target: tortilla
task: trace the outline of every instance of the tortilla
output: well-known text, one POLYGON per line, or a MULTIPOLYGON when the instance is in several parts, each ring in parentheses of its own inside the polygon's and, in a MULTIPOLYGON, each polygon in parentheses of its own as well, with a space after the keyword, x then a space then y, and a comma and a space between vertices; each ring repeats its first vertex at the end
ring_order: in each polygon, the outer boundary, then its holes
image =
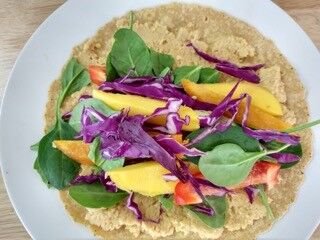
MULTIPOLYGON (((174 57, 176 66, 193 64, 205 66, 210 66, 207 62, 203 61, 191 50, 185 46, 187 41, 191 41, 197 46, 207 52, 241 65, 249 65, 264 62, 265 66, 259 73, 262 80, 261 84, 272 92, 279 100, 283 106, 285 121, 294 124, 308 122, 308 108, 305 99, 305 90, 294 69, 277 48, 272 41, 261 35, 255 28, 240 20, 210 8, 184 4, 171 4, 148 9, 144 9, 136 12, 135 17, 134 30, 143 38, 147 45, 158 51, 170 54, 174 57)), ((66 191, 61 191, 60 195, 65 207, 75 221, 85 225, 91 229, 95 235, 110 239, 197 239, 201 238, 212 239, 254 239, 259 234, 269 229, 274 221, 267 218, 264 208, 258 198, 251 206, 242 193, 229 197, 229 207, 226 227, 218 229, 211 229, 205 226, 187 212, 178 207, 171 211, 165 211, 160 217, 160 224, 135 221, 133 214, 129 212, 121 205, 113 209, 87 209, 79 205, 71 199, 66 191), (114 215, 115 219, 111 219, 110 215, 114 215)), ((297 191, 303 179, 304 169, 311 157, 311 131, 307 130, 300 134, 304 156, 297 165, 289 169, 281 170, 281 183, 267 193, 276 219, 280 218, 288 209, 295 199, 297 191)), ((74 48, 73 55, 87 68, 89 64, 104 65, 106 54, 110 51, 114 32, 119 28, 128 26, 128 15, 108 23, 99 30, 95 36, 74 48)), ((59 88, 59 81, 55 81, 49 91, 49 98, 45 114, 46 129, 54 123, 54 107, 59 88)), ((92 87, 89 87, 73 95, 67 99, 63 106, 62 112, 70 110, 75 105, 78 98, 83 92, 89 93, 92 87)), ((158 206, 156 199, 139 196, 137 200, 142 202, 143 208, 158 206)), ((222 79, 229 82, 230 76, 223 75, 222 79)))

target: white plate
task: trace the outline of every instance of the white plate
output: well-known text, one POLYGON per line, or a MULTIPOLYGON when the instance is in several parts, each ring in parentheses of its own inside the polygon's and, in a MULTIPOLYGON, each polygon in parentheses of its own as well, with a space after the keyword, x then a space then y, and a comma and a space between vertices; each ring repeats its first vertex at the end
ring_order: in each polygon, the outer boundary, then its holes
MULTIPOLYGON (((98 28, 116 16, 120 16, 133 9, 154 6, 161 3, 172 2, 168 0, 147 0, 133 1, 119 0, 115 1, 95 0, 73 0, 67 2, 56 11, 41 25, 28 42, 19 56, 13 69, 8 83, 2 105, 0 128, 0 155, 4 180, 11 200, 20 219, 31 236, 35 239, 92 239, 92 234, 82 226, 73 222, 65 211, 56 191, 48 190, 33 169, 35 154, 29 150, 29 146, 42 136, 43 122, 42 118, 47 98, 47 91, 52 80, 58 76, 73 47, 94 34, 98 28)), ((319 76, 320 56, 318 51, 308 37, 288 15, 270 1, 242 0, 207 0, 191 1, 186 1, 214 7, 246 21, 257 28, 266 36, 272 39, 297 70, 301 79, 308 90, 308 100, 312 119, 319 118, 319 76)), ((299 192, 298 199, 287 214, 274 226, 272 230, 260 237, 264 239, 307 239, 318 224, 320 216, 320 195, 319 186, 320 180, 319 141, 320 131, 316 128, 314 132, 314 151, 313 160, 306 170, 305 181, 299 192)))

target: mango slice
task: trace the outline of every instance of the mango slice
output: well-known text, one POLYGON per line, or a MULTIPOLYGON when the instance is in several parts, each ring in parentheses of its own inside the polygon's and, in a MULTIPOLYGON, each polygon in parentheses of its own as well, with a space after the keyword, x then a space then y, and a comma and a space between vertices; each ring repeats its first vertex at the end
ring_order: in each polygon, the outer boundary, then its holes
POLYGON ((84 143, 83 141, 69 140, 55 140, 53 143, 54 146, 67 156, 73 160, 81 164, 87 165, 91 165, 94 163, 89 159, 88 155, 89 151, 89 144, 84 143))
MULTIPOLYGON (((139 115, 137 114, 148 116, 152 114, 154 110, 161 107, 165 107, 166 103, 165 101, 157 100, 145 97, 138 96, 125 94, 109 93, 97 90, 93 90, 93 97, 102 101, 107 105, 113 109, 118 111, 124 108, 130 108, 129 115, 139 115)), ((186 131, 193 131, 199 128, 199 120, 197 114, 194 110, 190 108, 185 106, 181 106, 179 112, 180 116, 183 118, 188 115, 190 117, 190 121, 189 125, 184 125, 182 129, 186 131)), ((158 125, 165 125, 166 121, 166 116, 157 116, 147 121, 150 123, 158 125)))
MULTIPOLYGON (((234 93, 233 98, 237 98, 244 93, 248 93, 252 98, 251 103, 262 110, 272 115, 277 116, 282 116, 283 114, 280 102, 277 99, 277 98, 266 89, 256 84, 247 82, 241 82, 234 93)), ((203 84, 201 86, 206 89, 218 95, 225 96, 229 93, 235 84, 235 82, 230 82, 228 83, 203 84)))
MULTIPOLYGON (((249 114, 247 120, 247 126, 258 129, 268 129, 282 131, 292 127, 291 125, 285 122, 280 118, 274 116, 264 111, 260 108, 254 105, 251 105, 249 114)), ((198 100, 209 103, 218 104, 222 101, 225 96, 217 94, 209 89, 204 87, 203 84, 197 84, 192 82, 188 80, 183 80, 182 85, 184 89, 188 94, 188 95, 197 97, 198 100)), ((240 105, 239 111, 235 119, 236 123, 241 123, 243 114, 245 110, 245 102, 242 102, 240 105)))
POLYGON ((167 182, 164 180, 163 175, 169 173, 169 171, 163 167, 157 162, 151 161, 126 166, 122 168, 115 169, 108 172, 108 174, 117 187, 123 190, 136 192, 146 196, 150 196, 151 197, 163 194, 170 194, 174 192, 174 188, 178 181, 172 182, 174 181, 167 182))

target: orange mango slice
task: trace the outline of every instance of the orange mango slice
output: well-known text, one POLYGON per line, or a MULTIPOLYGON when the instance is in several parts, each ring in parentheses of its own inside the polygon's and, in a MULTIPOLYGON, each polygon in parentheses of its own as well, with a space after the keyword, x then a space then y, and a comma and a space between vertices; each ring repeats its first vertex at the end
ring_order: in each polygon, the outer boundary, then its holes
POLYGON ((52 144, 64 154, 73 160, 81 164, 87 165, 91 165, 94 163, 89 159, 88 155, 89 151, 89 144, 84 143, 83 141, 73 140, 55 140, 52 144))
MULTIPOLYGON (((97 90, 93 90, 93 97, 102 101, 107 105, 113 109, 119 111, 125 108, 130 108, 129 115, 141 115, 148 116, 152 114, 157 108, 165 107, 167 101, 163 101, 149 98, 140 96, 125 94, 112 93, 108 93, 101 91, 97 90)), ((189 125, 183 125, 182 129, 186 131, 193 131, 200 128, 199 121, 197 113, 192 109, 186 106, 180 106, 179 113, 182 118, 184 118, 188 115, 190 117, 190 121, 189 125)), ((158 116, 148 120, 148 122, 153 124, 160 125, 165 125, 166 121, 166 116, 158 116)))
MULTIPOLYGON (((264 111, 260 108, 251 104, 249 114, 247 120, 247 125, 252 128, 261 129, 268 129, 280 131, 286 130, 292 126, 284 121, 280 118, 274 116, 269 113, 264 111)), ((196 97, 200 101, 209 103, 218 104, 222 101, 225 96, 216 93, 208 88, 206 88, 201 84, 197 84, 188 80, 183 80, 182 85, 184 89, 188 95, 196 97)), ((240 105, 239 111, 235 119, 236 123, 241 123, 243 114, 245 110, 245 102, 242 102, 240 105)))

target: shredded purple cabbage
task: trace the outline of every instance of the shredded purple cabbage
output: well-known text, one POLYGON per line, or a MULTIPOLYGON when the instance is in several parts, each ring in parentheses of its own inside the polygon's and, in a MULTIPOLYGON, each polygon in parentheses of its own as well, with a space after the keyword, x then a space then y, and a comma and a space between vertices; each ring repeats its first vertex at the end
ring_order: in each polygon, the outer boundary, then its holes
POLYGON ((118 189, 113 181, 111 180, 109 176, 105 177, 105 172, 101 171, 103 172, 101 172, 97 174, 92 173, 91 175, 82 176, 78 175, 76 178, 71 181, 71 185, 84 184, 84 183, 89 184, 96 183, 94 182, 99 182, 104 186, 107 191, 112 192, 117 192, 118 190, 118 189))
POLYGON ((170 135, 164 135, 160 134, 154 137, 154 138, 159 145, 163 147, 169 153, 173 156, 176 154, 182 154, 188 156, 201 156, 205 153, 195 148, 192 148, 190 149, 181 144, 174 139, 169 136, 170 135))
POLYGON ((300 160, 300 157, 294 154, 290 153, 276 153, 268 155, 274 159, 276 159, 278 163, 283 164, 296 162, 300 160))
POLYGON ((99 89, 105 91, 110 92, 118 92, 143 96, 152 98, 154 99, 167 100, 170 98, 174 98, 181 99, 184 105, 188 106, 194 109, 201 110, 210 110, 214 109, 215 105, 198 101, 187 95, 188 94, 183 93, 181 88, 176 85, 172 83, 172 76, 168 74, 164 77, 158 78, 149 76, 141 77, 126 77, 118 79, 113 82, 106 82, 101 85, 99 89))
POLYGON ((178 179, 176 176, 171 173, 167 173, 169 174, 164 174, 163 177, 164 180, 168 182, 175 181, 179 180, 178 179))
POLYGON ((218 58, 214 56, 201 51, 201 50, 196 47, 190 42, 186 46, 193 48, 194 51, 202 58, 209 62, 214 63, 217 70, 237 78, 248 81, 249 82, 255 83, 259 83, 260 82, 260 78, 259 77, 255 72, 264 66, 263 64, 256 64, 258 65, 240 67, 228 61, 218 58))
POLYGON ((249 112, 249 110, 251 102, 251 98, 248 94, 246 97, 246 105, 242 120, 242 128, 245 134, 258 140, 262 140, 266 142, 269 142, 274 140, 280 142, 288 144, 295 145, 299 144, 300 140, 300 136, 291 135, 287 133, 284 133, 272 130, 266 130, 262 129, 254 130, 246 126, 246 123, 249 112))
POLYGON ((86 99, 92 98, 92 95, 88 95, 84 94, 86 95, 81 95, 78 101, 79 102, 80 102, 86 99))
POLYGON ((181 172, 183 173, 184 177, 184 182, 190 181, 190 182, 199 196, 203 199, 205 199, 205 198, 200 189, 200 185, 196 179, 193 176, 189 170, 188 166, 184 161, 180 160, 179 159, 179 163, 181 168, 181 172))
POLYGON ((136 202, 134 202, 133 197, 134 199, 134 194, 135 193, 131 192, 128 197, 126 205, 126 207, 134 213, 136 217, 136 219, 141 220, 142 220, 142 214, 136 202))
POLYGON ((219 71, 234 77, 245 80, 249 82, 255 83, 259 83, 260 81, 260 77, 254 72, 255 71, 242 69, 238 67, 232 67, 228 65, 221 64, 217 63, 219 64, 216 64, 215 69, 219 71))
POLYGON ((252 204, 259 191, 260 190, 252 186, 248 186, 244 188, 244 190, 246 193, 248 197, 250 203, 252 204))
POLYGON ((153 127, 154 130, 160 131, 165 133, 172 134, 180 133, 183 125, 188 125, 190 121, 190 117, 186 115, 185 119, 182 119, 179 114, 179 110, 182 103, 182 100, 171 98, 169 98, 167 103, 165 107, 161 108, 157 108, 151 115, 145 118, 145 121, 152 118, 156 116, 166 115, 166 126, 161 126, 153 127))
POLYGON ((214 210, 210 207, 206 207, 208 206, 197 204, 199 205, 194 205, 192 208, 193 210, 209 216, 211 216, 215 215, 215 214, 214 210))
POLYGON ((204 186, 213 188, 219 190, 219 194, 215 195, 221 197, 226 195, 227 194, 232 192, 232 191, 224 187, 221 187, 216 185, 209 181, 205 179, 199 178, 195 178, 196 182, 197 181, 200 186, 202 185, 204 186))
POLYGON ((82 128, 77 138, 83 138, 84 142, 88 143, 92 142, 95 137, 99 136, 101 140, 101 148, 102 156, 107 159, 110 159, 118 157, 137 158, 152 158, 160 163, 165 168, 175 175, 180 179, 183 177, 175 161, 175 158, 172 156, 162 147, 141 127, 144 122, 144 117, 138 115, 130 117, 128 116, 128 112, 123 111, 119 113, 109 116, 105 116, 92 108, 84 108, 81 120, 82 124, 82 128), (91 122, 92 116, 95 122, 91 122))
POLYGON ((61 118, 62 118, 62 120, 66 122, 69 121, 72 115, 72 114, 69 110, 69 112, 64 113, 61 118))

